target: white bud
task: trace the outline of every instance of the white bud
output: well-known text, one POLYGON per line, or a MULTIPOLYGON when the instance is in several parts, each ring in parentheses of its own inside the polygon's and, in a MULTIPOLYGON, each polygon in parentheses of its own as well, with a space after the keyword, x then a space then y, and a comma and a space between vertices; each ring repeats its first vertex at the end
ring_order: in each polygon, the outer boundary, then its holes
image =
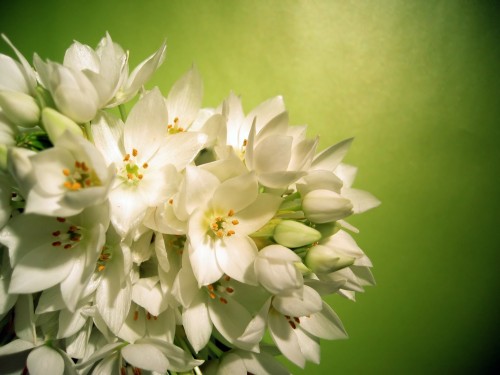
POLYGON ((291 220, 284 220, 276 226, 273 236, 275 241, 279 244, 287 247, 294 248, 308 245, 321 239, 321 233, 313 228, 299 222, 291 220))
POLYGON ((27 149, 15 147, 8 148, 7 161, 7 166, 10 173, 20 188, 22 195, 27 196, 27 193, 37 181, 33 171, 33 167, 31 162, 30 157, 36 154, 35 152, 27 149))
POLYGON ((337 193, 329 190, 319 189, 307 193, 303 199, 302 206, 305 215, 307 219, 315 223, 326 223, 342 219, 352 214, 353 205, 350 201, 337 193))
POLYGON ((2 108, 3 112, 8 119, 17 125, 24 127, 32 127, 38 124, 40 115, 40 109, 35 99, 29 95, 20 92, 6 91, 2 91, 0 94, 0 107, 2 108))
POLYGON ((55 143, 60 136, 67 130, 75 135, 83 137, 83 133, 80 127, 72 120, 66 116, 51 108, 43 108, 42 115, 42 122, 45 129, 52 143, 55 143))
POLYGON ((316 245, 309 249, 305 258, 305 263, 314 273, 330 273, 352 265, 356 258, 347 256, 338 252, 333 248, 321 245, 316 245))

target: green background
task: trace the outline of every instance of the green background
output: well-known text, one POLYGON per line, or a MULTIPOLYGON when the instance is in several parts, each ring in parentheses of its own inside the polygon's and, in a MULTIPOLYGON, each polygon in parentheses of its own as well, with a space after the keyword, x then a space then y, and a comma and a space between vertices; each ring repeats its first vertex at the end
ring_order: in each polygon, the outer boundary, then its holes
MULTIPOLYGON (((372 192, 384 203, 377 209, 350 220, 362 230, 356 239, 373 261, 377 287, 370 288, 353 303, 334 296, 329 300, 349 331, 349 340, 322 343, 322 365, 308 364, 304 370, 290 367, 295 374, 404 374, 485 373, 491 370, 498 352, 499 318, 498 298, 500 249, 498 172, 500 163, 500 28, 498 7, 493 1, 433 1, 429 0, 339 1, 324 0, 298 1, 130 1, 62 1, 2 2, 0 8, 0 28, 29 59, 36 50, 42 57, 60 61, 73 39, 94 47, 107 30, 115 40, 130 51, 131 67, 153 52, 167 38, 167 59, 148 87, 158 84, 166 96, 171 84, 195 62, 205 81, 204 106, 215 106, 232 90, 241 95, 247 111, 268 97, 283 94, 293 124, 309 124, 309 135, 320 134, 322 148, 353 135, 356 139, 345 161, 360 167, 355 186, 372 192)), ((10 53, 3 43, 0 52, 10 53)))

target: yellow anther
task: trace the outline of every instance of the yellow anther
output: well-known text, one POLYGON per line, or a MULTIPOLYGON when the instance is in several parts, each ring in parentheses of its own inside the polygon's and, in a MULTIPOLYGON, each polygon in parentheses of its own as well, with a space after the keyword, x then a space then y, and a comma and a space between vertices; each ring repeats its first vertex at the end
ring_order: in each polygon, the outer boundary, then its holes
POLYGON ((173 126, 174 125, 168 124, 167 127, 169 129, 171 129, 173 126))
POLYGON ((127 177, 129 180, 133 179, 134 175, 131 173, 127 173, 127 177))
POLYGON ((184 128, 180 127, 178 129, 179 132, 183 132, 184 130, 184 128))
POLYGON ((139 180, 142 180, 143 176, 143 174, 138 174, 137 176, 139 180))
POLYGON ((215 293, 211 292, 210 291, 209 295, 211 299, 215 299, 216 297, 215 293))
POLYGON ((74 190, 78 190, 82 188, 80 187, 82 187, 80 183, 76 182, 75 181, 72 185, 71 189, 74 190))
POLYGON ((173 199, 169 199, 168 202, 168 203, 172 205, 173 203, 173 199))
POLYGON ((132 151, 132 155, 135 157, 136 157, 138 153, 137 149, 134 148, 132 151))
POLYGON ((75 167, 77 168, 81 168, 81 163, 77 161, 75 161, 75 167))
POLYGON ((230 230, 227 232, 227 236, 230 236, 235 234, 235 231, 234 230, 230 230))
POLYGON ((177 118, 176 116, 174 119, 174 124, 178 124, 177 123, 179 120, 178 116, 177 118))
POLYGON ((105 268, 105 266, 103 265, 99 265, 97 269, 98 269, 99 272, 103 271, 105 268))
POLYGON ((224 234, 222 230, 218 230, 216 233, 216 235, 220 238, 222 238, 224 234))
POLYGON ((65 176, 69 176, 70 174, 70 170, 68 169, 63 169, 63 173, 65 176))
POLYGON ((212 292, 214 291, 214 286, 212 284, 208 284, 210 285, 207 285, 207 289, 212 292))
POLYGON ((145 163, 141 166, 145 169, 147 169, 149 165, 147 164, 149 163, 145 163))
POLYGON ((129 161, 130 157, 130 154, 126 154, 123 160, 124 161, 129 161))
POLYGON ((67 181, 63 184, 67 189, 71 189, 72 187, 72 183, 68 181, 67 181))
POLYGON ((239 223, 240 222, 236 219, 234 219, 234 221, 233 219, 231 223, 234 225, 238 225, 239 223))
POLYGON ((227 212, 229 213, 226 215, 230 217, 234 215, 235 213, 233 209, 231 209, 227 212))
POLYGON ((89 170, 89 169, 85 162, 82 162, 82 170, 86 172, 89 170))
POLYGON ((226 304, 229 302, 225 299, 226 298, 220 297, 220 299, 219 299, 221 303, 226 304))
POLYGON ((138 320, 139 314, 137 310, 136 312, 135 310, 133 319, 136 321, 138 320))
POLYGON ((211 225, 213 230, 218 230, 219 227, 217 223, 212 223, 212 225, 211 225))
POLYGON ((247 146, 248 142, 247 138, 246 140, 245 138, 243 142, 243 147, 247 146))

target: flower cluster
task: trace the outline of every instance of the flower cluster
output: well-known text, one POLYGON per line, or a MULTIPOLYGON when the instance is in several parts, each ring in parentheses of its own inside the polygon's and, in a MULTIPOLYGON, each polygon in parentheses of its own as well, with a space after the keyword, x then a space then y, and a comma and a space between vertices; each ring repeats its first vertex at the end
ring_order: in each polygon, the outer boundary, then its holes
POLYGON ((289 372, 273 358, 280 353, 298 366, 320 361, 319 339, 337 339, 347 337, 341 321, 322 297, 336 293, 354 301, 355 293, 374 283, 370 270, 372 264, 350 235, 358 230, 343 219, 379 205, 371 194, 351 187, 357 168, 341 163, 352 141, 348 139, 317 153, 318 138, 306 138, 306 126, 290 126, 283 100, 280 96, 265 101, 245 115, 240 98, 231 93, 217 108, 202 108, 203 87, 199 73, 194 67, 175 83, 165 98, 157 87, 147 91, 143 86, 165 59, 165 43, 129 73, 128 54, 106 34, 95 49, 75 41, 65 53, 63 64, 43 60, 36 54, 31 65, 4 35, 18 59, 0 54, 0 373, 46 374, 154 374, 177 373, 284 374, 289 372))

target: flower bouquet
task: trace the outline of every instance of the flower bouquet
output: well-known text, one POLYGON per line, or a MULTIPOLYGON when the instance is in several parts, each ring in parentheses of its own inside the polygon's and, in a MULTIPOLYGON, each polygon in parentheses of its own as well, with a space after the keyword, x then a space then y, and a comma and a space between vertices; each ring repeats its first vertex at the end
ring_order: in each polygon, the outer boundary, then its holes
POLYGON ((144 85, 164 60, 166 44, 129 72, 128 54, 106 34, 95 49, 75 41, 66 51, 63 64, 44 60, 35 54, 32 66, 4 35, 18 59, 0 54, 0 372, 10 374, 285 374, 289 371, 274 357, 280 354, 302 368, 306 361, 320 363, 320 340, 346 338, 344 326, 323 297, 335 293, 354 301, 355 293, 374 283, 370 270, 372 264, 350 235, 358 231, 344 219, 379 205, 379 201, 368 193, 351 187, 357 168, 341 163, 351 143, 351 138, 317 153, 318 138, 307 139, 305 126, 291 126, 282 97, 270 98, 245 115, 240 98, 232 93, 216 108, 201 108, 203 89, 199 72, 193 67, 175 83, 165 98, 157 87, 146 91, 144 85))

